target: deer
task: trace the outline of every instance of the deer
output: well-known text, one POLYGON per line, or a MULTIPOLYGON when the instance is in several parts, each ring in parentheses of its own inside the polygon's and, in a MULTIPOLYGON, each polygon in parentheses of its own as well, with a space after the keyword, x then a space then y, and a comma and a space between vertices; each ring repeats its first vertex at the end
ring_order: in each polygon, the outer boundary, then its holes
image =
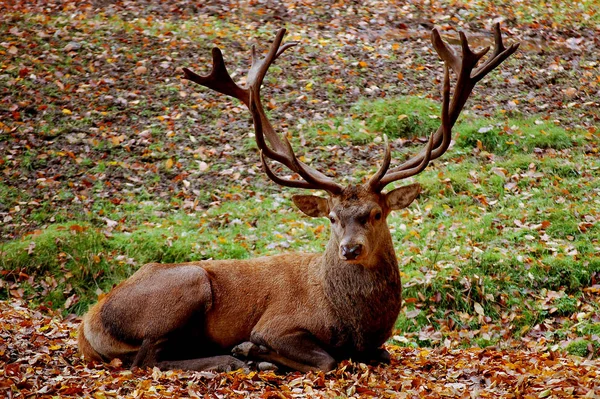
POLYGON ((204 77, 183 67, 184 78, 207 88, 237 99, 247 106, 251 114, 262 166, 267 177, 280 186, 325 192, 326 196, 298 194, 292 197, 293 202, 307 217, 328 217, 331 226, 330 237, 323 253, 287 253, 244 260, 209 260, 171 264, 152 263, 144 265, 93 305, 83 317, 78 336, 79 350, 86 359, 107 362, 117 358, 134 367, 157 367, 161 369, 206 370, 226 371, 247 367, 249 361, 264 361, 279 367, 305 372, 317 370, 330 371, 342 360, 351 359, 363 362, 390 362, 390 355, 383 345, 390 337, 401 308, 402 289, 398 263, 387 219, 391 211, 407 208, 422 191, 418 182, 383 192, 389 184, 417 175, 450 148, 452 129, 476 83, 516 51, 520 43, 504 47, 500 26, 494 26, 494 50, 484 62, 477 66, 490 47, 477 52, 471 51, 465 34, 460 32, 461 54, 457 55, 442 39, 438 30, 434 29, 431 36, 433 47, 444 63, 440 125, 417 154, 391 169, 391 146, 385 135, 383 163, 366 182, 341 186, 330 177, 299 160, 286 137, 276 133, 264 111, 260 91, 265 75, 273 62, 296 42, 282 43, 286 29, 279 29, 266 56, 260 58, 253 45, 252 60, 244 89, 235 83, 226 69, 221 50, 215 46, 212 51, 212 71, 204 77), (284 177, 272 165, 275 161, 293 173, 284 177), (458 77, 451 97, 450 92, 450 70, 458 77))

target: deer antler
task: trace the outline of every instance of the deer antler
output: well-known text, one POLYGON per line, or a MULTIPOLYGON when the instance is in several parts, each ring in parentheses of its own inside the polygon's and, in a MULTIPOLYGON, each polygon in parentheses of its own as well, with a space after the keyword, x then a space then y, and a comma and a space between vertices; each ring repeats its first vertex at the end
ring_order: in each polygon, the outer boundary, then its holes
POLYGON ((249 109, 253 118, 256 142, 261 153, 261 160, 268 177, 276 183, 285 186, 312 189, 322 189, 334 194, 339 193, 344 189, 327 176, 298 160, 289 142, 286 137, 280 137, 275 131, 267 118, 262 105, 260 95, 260 88, 264 78, 271 64, 287 49, 296 45, 296 42, 291 42, 281 45, 286 29, 279 29, 267 55, 262 59, 258 59, 255 47, 252 47, 252 64, 247 76, 247 88, 243 89, 234 83, 226 69, 221 52, 217 47, 212 50, 213 60, 213 68, 210 74, 206 76, 200 76, 186 68, 183 68, 185 78, 199 84, 242 101, 249 109), (295 180, 278 177, 269 167, 265 157, 279 162, 302 177, 303 180, 295 180))
MULTIPOLYGON (((376 191, 380 191, 387 185, 395 181, 418 174, 426 167, 429 161, 437 158, 447 150, 451 141, 451 130, 477 82, 494 69, 517 50, 520 43, 515 43, 507 48, 503 46, 500 25, 496 24, 494 28, 495 47, 493 53, 479 68, 475 68, 480 59, 489 51, 488 47, 479 52, 473 52, 469 47, 467 39, 463 32, 459 32, 462 51, 460 58, 443 41, 437 29, 432 30, 432 42, 436 51, 445 64, 443 90, 442 123, 436 132, 431 136, 427 147, 414 157, 394 168, 387 170, 389 163, 385 161, 382 167, 367 183, 376 191), (450 98, 449 68, 451 68, 457 76, 457 81, 451 101, 450 98)), ((386 159, 390 150, 386 140, 386 159)))

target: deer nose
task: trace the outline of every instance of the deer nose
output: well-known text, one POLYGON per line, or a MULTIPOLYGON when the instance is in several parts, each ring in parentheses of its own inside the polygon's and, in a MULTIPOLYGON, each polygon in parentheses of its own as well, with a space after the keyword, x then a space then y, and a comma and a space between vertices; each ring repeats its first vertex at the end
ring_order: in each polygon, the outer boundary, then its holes
POLYGON ((347 260, 354 260, 359 256, 360 256, 363 251, 363 245, 361 244, 356 244, 354 245, 342 245, 341 248, 341 255, 347 260))

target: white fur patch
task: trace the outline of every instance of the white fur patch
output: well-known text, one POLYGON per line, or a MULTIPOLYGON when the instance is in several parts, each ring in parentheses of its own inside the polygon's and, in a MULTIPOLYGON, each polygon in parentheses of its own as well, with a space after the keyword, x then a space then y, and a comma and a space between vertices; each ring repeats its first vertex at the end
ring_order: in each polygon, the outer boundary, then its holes
POLYGON ((84 325, 83 331, 86 338, 94 350, 103 357, 110 359, 134 352, 139 351, 139 346, 134 346, 118 341, 107 332, 104 329, 97 318, 85 316, 83 321, 84 325))

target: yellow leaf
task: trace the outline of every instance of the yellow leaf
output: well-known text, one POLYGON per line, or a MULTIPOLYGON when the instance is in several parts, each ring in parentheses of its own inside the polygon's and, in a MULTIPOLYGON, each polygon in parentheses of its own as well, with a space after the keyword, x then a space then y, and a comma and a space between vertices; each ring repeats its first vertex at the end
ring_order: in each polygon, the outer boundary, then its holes
POLYGON ((72 110, 71 112, 70 110, 65 108, 66 109, 62 109, 62 113, 66 115, 70 115, 72 114, 72 110))
POLYGON ((138 67, 134 69, 134 74, 137 75, 141 75, 146 74, 147 70, 147 68, 146 67, 142 65, 143 66, 138 66, 138 67))
POLYGON ((539 393, 538 398, 543 398, 547 397, 551 395, 552 391, 551 389, 547 389, 539 393))
POLYGON ((59 345, 53 345, 48 348, 53 351, 60 349, 62 347, 59 345))
POLYGON ((171 169, 173 167, 174 163, 172 159, 168 159, 165 161, 165 165, 166 169, 171 169))
POLYGON ((113 145, 119 145, 125 138, 124 134, 119 136, 112 136, 110 139, 113 145))
POLYGON ((482 316, 485 316, 485 313, 483 308, 482 305, 477 302, 474 303, 474 308, 476 313, 482 316))
POLYGON ((360 61, 359 64, 361 67, 366 68, 368 65, 366 62, 362 61, 360 61))

